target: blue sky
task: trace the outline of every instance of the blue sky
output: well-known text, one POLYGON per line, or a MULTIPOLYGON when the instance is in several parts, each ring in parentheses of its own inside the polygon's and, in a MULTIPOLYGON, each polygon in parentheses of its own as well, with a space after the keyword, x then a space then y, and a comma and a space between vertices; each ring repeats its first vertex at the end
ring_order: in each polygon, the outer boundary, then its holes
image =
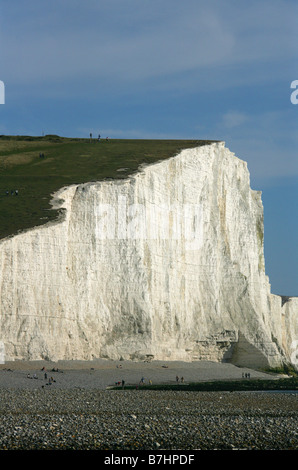
POLYGON ((298 79, 298 2, 294 0, 183 0, 36 0, 16 1, 2 0, 0 6, 0 78, 5 84, 5 104, 0 106, 0 134, 25 134, 30 135, 55 134, 77 137, 88 137, 90 132, 113 138, 143 138, 204 139, 224 140, 228 148, 248 163, 252 188, 263 191, 265 230, 265 262, 273 293, 298 296, 297 256, 298 142, 298 106, 291 103, 291 82, 298 79))

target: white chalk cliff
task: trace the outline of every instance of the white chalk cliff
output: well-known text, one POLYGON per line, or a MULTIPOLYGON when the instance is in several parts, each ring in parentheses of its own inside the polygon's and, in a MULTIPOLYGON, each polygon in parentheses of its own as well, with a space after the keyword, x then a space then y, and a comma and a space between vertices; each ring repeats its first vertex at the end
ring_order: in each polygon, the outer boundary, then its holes
POLYGON ((127 179, 82 184, 64 188, 56 195, 56 205, 64 209, 59 221, 23 232, 0 242, 0 340, 3 344, 6 360, 25 359, 29 360, 48 359, 55 360, 105 358, 143 359, 147 356, 163 360, 197 360, 230 361, 238 365, 259 367, 293 363, 294 349, 298 335, 297 326, 298 298, 291 298, 283 304, 281 297, 271 293, 269 280, 265 273, 263 246, 263 210, 260 192, 252 190, 246 162, 239 159, 220 142, 182 151, 179 155, 145 167, 127 179))

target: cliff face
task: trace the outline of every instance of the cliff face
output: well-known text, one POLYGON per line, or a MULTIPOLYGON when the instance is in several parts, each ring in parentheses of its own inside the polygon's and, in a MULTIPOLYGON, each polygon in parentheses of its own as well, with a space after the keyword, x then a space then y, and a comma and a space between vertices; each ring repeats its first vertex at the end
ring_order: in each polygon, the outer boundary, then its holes
POLYGON ((260 193, 250 189, 249 173, 245 162, 237 158, 221 142, 193 149, 185 150, 175 157, 144 168, 127 180, 92 183, 64 188, 56 196, 64 212, 60 221, 19 234, 0 243, 0 299, 1 303, 0 338, 4 345, 6 359, 90 359, 100 357, 138 359, 151 355, 156 359, 231 361, 236 364, 251 366, 274 366, 293 359, 293 345, 297 337, 297 323, 298 299, 292 298, 282 306, 282 299, 270 293, 270 283, 265 273, 263 249, 263 210, 260 193))

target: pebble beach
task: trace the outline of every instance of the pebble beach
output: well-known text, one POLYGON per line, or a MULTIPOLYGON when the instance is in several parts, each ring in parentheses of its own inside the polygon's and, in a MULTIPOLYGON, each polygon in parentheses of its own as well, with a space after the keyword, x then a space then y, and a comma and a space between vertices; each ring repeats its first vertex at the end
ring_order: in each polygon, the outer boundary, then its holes
POLYGON ((218 450, 294 450, 298 449, 297 392, 202 392, 141 390, 141 383, 174 383, 183 377, 183 383, 196 381, 237 379, 242 380, 245 374, 253 378, 273 379, 271 375, 248 369, 239 368, 232 365, 204 362, 191 363, 169 362, 165 363, 159 362, 144 363, 103 361, 76 361, 49 363, 39 361, 30 363, 17 361, 0 365, 0 450, 55 450, 152 451, 175 450, 179 451, 218 450), (112 389, 116 384, 122 384, 122 379, 126 384, 136 385, 132 390, 112 389))

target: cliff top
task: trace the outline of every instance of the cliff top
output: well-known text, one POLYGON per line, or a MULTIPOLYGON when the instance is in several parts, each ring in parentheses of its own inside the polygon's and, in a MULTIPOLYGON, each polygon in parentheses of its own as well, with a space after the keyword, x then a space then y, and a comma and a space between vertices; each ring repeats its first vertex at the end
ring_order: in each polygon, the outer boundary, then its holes
POLYGON ((217 141, 197 140, 150 140, 100 139, 94 138, 90 139, 61 137, 56 135, 47 135, 42 137, 24 136, 8 136, 0 135, 0 238, 7 237, 23 230, 49 222, 57 217, 57 211, 53 210, 50 203, 53 193, 65 186, 101 180, 109 178, 122 179, 137 171, 140 165, 154 163, 163 159, 171 158, 186 148, 192 148, 212 143, 217 141))

